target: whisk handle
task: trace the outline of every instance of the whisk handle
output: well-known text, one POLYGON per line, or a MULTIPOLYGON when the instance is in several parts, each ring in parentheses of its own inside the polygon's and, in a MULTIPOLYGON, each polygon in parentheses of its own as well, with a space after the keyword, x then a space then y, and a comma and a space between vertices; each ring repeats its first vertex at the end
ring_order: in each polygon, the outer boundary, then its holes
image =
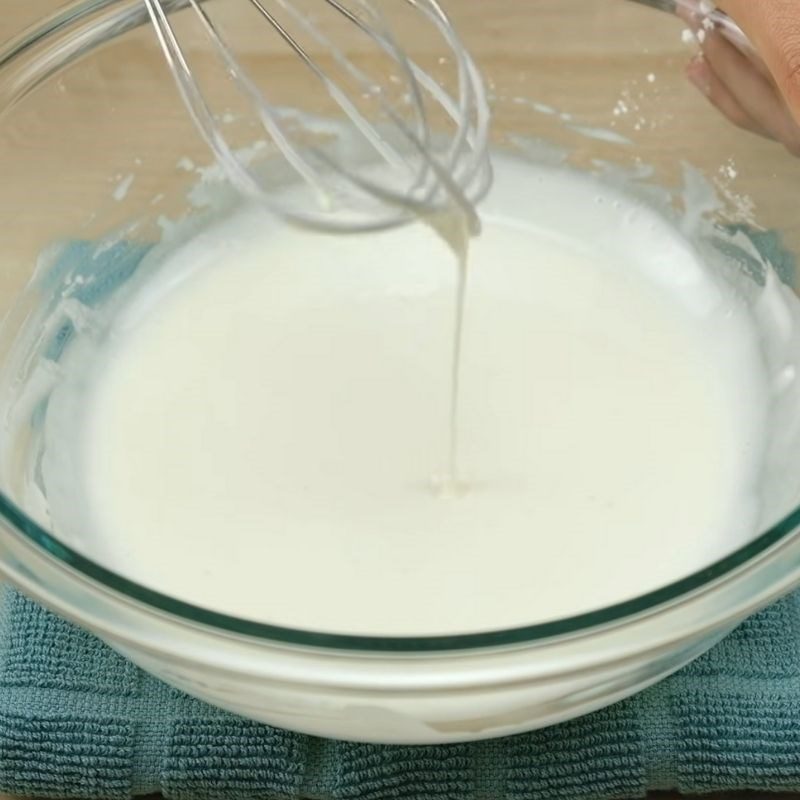
POLYGON ((633 1, 665 12, 682 16, 682 12, 710 20, 714 30, 721 32, 723 36, 747 56, 760 62, 760 56, 750 40, 733 19, 704 0, 631 0, 633 1), (707 10, 704 6, 712 6, 711 10, 707 10))

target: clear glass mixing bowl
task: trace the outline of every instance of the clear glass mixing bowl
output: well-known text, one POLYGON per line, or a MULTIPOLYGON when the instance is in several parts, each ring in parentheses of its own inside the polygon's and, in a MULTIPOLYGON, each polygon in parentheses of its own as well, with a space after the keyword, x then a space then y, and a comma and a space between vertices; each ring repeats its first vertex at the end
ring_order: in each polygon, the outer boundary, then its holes
MULTIPOLYGON (((10 582, 59 613, 90 629, 149 671, 196 696, 249 717, 321 735, 384 742, 443 742, 502 735, 556 722, 603 706, 642 688, 701 654, 743 618, 800 583, 800 448, 791 412, 800 402, 791 392, 782 398, 787 424, 776 438, 762 534, 747 546, 701 572, 620 605, 538 626, 472 635, 419 639, 352 637, 276 627, 215 614, 136 585, 74 550, 49 532, 46 495, 28 485, 41 455, 41 416, 58 371, 53 349, 66 348, 85 317, 79 292, 61 326, 37 325, 76 273, 55 269, 65 242, 110 252, 121 241, 147 247, 162 236, 163 222, 201 213, 186 198, 197 177, 185 165, 210 163, 210 155, 188 119, 138 0, 83 0, 69 5, 0 50, 0 310, 5 318, 0 334, 0 394, 5 426, 0 452, 0 571, 10 582), (17 355, 34 322, 28 353, 51 363, 45 377, 17 355)), ((700 201, 707 226, 697 228, 698 243, 736 285, 764 329, 764 359, 800 352, 767 294, 773 280, 762 246, 769 239, 771 264, 788 279, 800 242, 800 220, 793 201, 800 178, 800 163, 778 146, 738 131, 719 118, 684 80, 682 66, 689 56, 677 20, 621 0, 455 0, 448 5, 458 27, 489 79, 495 111, 494 142, 524 153, 527 148, 621 182, 679 218, 700 201)), ((291 100, 299 72, 236 16, 245 4, 227 3, 226 18, 256 75, 282 75, 271 83, 276 101, 291 100)), ((414 57, 436 69, 438 54, 422 32, 404 39, 414 57)), ((111 258, 106 292, 111 295, 125 279, 125 261, 111 258)), ((200 65, 210 60, 208 45, 198 38, 191 45, 200 65)), ((253 141, 253 129, 233 126, 232 134, 243 146, 253 141)))

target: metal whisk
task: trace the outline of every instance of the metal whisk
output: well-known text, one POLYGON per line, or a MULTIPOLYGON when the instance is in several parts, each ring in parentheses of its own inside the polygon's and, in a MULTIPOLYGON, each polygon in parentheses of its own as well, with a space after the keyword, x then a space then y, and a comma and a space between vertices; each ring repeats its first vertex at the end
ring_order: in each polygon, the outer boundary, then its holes
POLYGON ((705 30, 717 30, 743 53, 756 60, 760 60, 756 50, 746 35, 732 19, 716 8, 711 0, 633 0, 640 4, 673 14, 684 16, 688 15, 696 18, 705 30))
MULTIPOLYGON (((303 13, 293 0, 226 0, 251 6, 265 26, 303 64, 308 94, 323 89, 336 119, 306 112, 302 87, 290 106, 273 104, 243 64, 208 13, 212 0, 185 0, 183 7, 191 10, 217 56, 217 62, 247 106, 248 113, 265 133, 272 159, 258 166, 249 161, 228 140, 225 128, 200 85, 165 0, 144 0, 187 109, 231 182, 246 195, 254 197, 295 222, 331 230, 370 230, 398 224, 417 215, 430 215, 456 205, 465 212, 473 230, 479 227, 474 207, 492 183, 487 149, 490 112, 482 77, 437 0, 390 0, 394 8, 414 12, 413 31, 434 34, 441 45, 435 63, 452 65, 454 87, 450 90, 406 53, 374 0, 314 0, 314 14, 303 13), (330 32, 340 30, 344 20, 349 42, 354 35, 382 64, 379 76, 370 75, 330 32), (275 171, 291 177, 279 190, 275 190, 275 171), (335 17, 332 25, 321 22, 320 13, 335 17)), ((270 80, 281 81, 277 71, 270 80)))

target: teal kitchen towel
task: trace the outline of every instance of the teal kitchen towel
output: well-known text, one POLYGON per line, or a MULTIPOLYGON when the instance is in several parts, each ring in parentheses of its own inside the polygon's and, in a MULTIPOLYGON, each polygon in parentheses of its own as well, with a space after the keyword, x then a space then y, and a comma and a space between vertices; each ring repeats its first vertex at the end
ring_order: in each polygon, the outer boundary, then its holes
POLYGON ((8 588, 0 628, 0 791, 25 796, 111 800, 155 792, 188 800, 290 800, 601 800, 642 797, 647 790, 675 788, 687 793, 745 789, 800 791, 800 595, 792 595, 751 619, 709 653, 673 677, 635 697, 584 718, 552 728, 499 740, 455 745, 410 747, 365 745, 324 740, 271 728, 230 715, 186 696, 146 675, 91 635, 63 621, 8 588))
MULTIPOLYGON (((159 792, 170 798, 193 800, 291 800, 604 800, 642 797, 648 790, 676 788, 688 794, 741 789, 800 790, 800 595, 791 596, 751 619, 707 655, 658 686, 613 707, 558 727, 500 740, 439 747, 373 746, 322 740, 271 728, 229 715, 182 694, 146 675, 91 635, 63 621, 7 588, 0 618, 0 791, 15 795, 106 800, 159 792)), ((97 253, 92 243, 71 242, 56 255, 43 281, 60 287, 69 274, 76 299, 88 306, 98 303, 136 271, 149 247, 121 243, 97 253)), ((795 265, 774 234, 747 231, 749 239, 789 282, 795 265)), ((45 355, 57 362, 75 333, 70 319, 64 318, 45 355)), ((757 274, 759 263, 742 251, 734 255, 757 274)))

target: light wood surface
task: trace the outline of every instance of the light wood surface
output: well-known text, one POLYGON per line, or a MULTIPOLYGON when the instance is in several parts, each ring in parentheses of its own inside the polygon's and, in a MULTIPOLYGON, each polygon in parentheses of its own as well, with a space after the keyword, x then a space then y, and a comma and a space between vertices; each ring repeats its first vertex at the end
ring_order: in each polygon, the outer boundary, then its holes
MULTIPOLYGON (((52 13, 64 5, 63 0, 5 0, 0 17, 0 42, 8 39, 45 15, 52 13)), ((514 21, 517 15, 522 14, 529 5, 515 0, 493 0, 493 5, 497 6, 494 26, 487 28, 486 36, 504 41, 513 41, 514 21)), ((569 24, 569 20, 560 18, 557 4, 550 2, 542 2, 549 12, 544 24, 556 26, 569 24)), ((648 30, 626 29, 620 34, 631 37, 648 36, 648 30)), ((653 795, 654 800, 674 800, 678 796, 669 793, 653 795)), ((615 68, 629 71, 632 65, 626 64, 611 65, 603 68, 615 68)), ((769 795, 774 800, 790 800, 788 795, 769 795)), ((756 795, 737 795, 740 798, 765 798, 764 794, 756 795)), ((3 167, 3 154, 0 152, 0 175, 3 167)), ((680 69, 680 65, 672 65, 667 68, 680 69)), ((710 800, 721 800, 721 796, 716 796, 710 800)), ((0 800, 11 799, 0 795, 0 800)), ((538 0, 529 0, 534 6, 538 0)), ((458 0, 451 0, 451 4, 457 4, 458 0)), ((4 168, 9 169, 10 165, 6 163, 4 168)), ((642 25, 646 18, 641 17, 642 25)), ((512 50, 511 43, 507 49, 512 50)))

